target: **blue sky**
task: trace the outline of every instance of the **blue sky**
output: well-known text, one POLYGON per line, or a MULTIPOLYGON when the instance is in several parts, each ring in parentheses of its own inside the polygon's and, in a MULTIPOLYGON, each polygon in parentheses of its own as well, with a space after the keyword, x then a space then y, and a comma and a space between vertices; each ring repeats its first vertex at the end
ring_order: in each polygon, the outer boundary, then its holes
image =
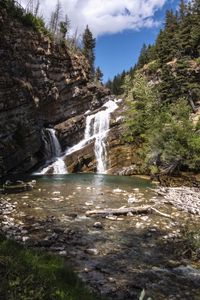
POLYGON ((123 32, 114 34, 107 34, 97 37, 96 44, 96 66, 100 66, 100 67, 104 74, 104 81, 106 81, 110 78, 111 79, 117 74, 123 71, 124 69, 127 70, 136 63, 142 46, 144 43, 149 44, 154 42, 158 33, 160 29, 163 24, 165 17, 165 13, 167 9, 176 9, 178 6, 179 0, 173 1, 167 1, 165 5, 159 10, 155 13, 154 18, 160 22, 160 25, 150 28, 142 28, 139 30, 124 30, 123 32))

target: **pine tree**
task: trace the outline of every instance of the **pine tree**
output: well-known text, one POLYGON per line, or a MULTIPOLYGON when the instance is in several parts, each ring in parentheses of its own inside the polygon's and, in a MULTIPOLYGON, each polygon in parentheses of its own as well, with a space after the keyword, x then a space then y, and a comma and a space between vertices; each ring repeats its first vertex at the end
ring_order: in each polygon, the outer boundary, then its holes
POLYGON ((166 64, 162 66, 161 82, 158 87, 159 91, 160 98, 163 104, 164 103, 172 103, 179 95, 180 90, 180 86, 178 85, 176 77, 173 74, 170 66, 166 64))
POLYGON ((192 8, 190 3, 186 6, 185 10, 185 14, 179 25, 179 38, 181 50, 181 55, 184 56, 191 56, 193 51, 192 50, 191 32, 192 28, 192 8))
POLYGON ((113 80, 112 82, 109 78, 105 85, 109 90, 110 88, 110 90, 113 95, 113 80))
POLYGON ((83 46, 83 53, 88 60, 91 68, 91 78, 95 77, 94 76, 94 66, 95 56, 94 51, 96 44, 96 39, 92 37, 94 36, 92 34, 87 24, 87 26, 83 34, 83 40, 82 38, 83 46))
POLYGON ((177 35, 178 29, 178 19, 177 15, 174 14, 172 10, 170 10, 166 12, 165 26, 164 30, 161 30, 157 39, 156 44, 156 48, 158 56, 160 60, 161 64, 165 63, 171 60, 176 57, 180 57, 180 48, 179 39, 177 35))
POLYGON ((200 0, 193 0, 192 11, 192 15, 191 20, 192 18, 191 38, 191 43, 193 50, 193 56, 195 57, 199 57, 200 55, 200 0))
POLYGON ((95 73, 95 80, 98 82, 102 83, 103 78, 103 74, 100 68, 101 67, 97 67, 95 73))
POLYGON ((140 54, 138 60, 138 65, 137 63, 138 68, 142 68, 148 61, 147 50, 148 49, 146 44, 143 44, 142 48, 140 52, 140 54))
POLYGON ((182 22, 184 19, 186 15, 186 7, 185 0, 180 0, 179 9, 179 20, 182 22))

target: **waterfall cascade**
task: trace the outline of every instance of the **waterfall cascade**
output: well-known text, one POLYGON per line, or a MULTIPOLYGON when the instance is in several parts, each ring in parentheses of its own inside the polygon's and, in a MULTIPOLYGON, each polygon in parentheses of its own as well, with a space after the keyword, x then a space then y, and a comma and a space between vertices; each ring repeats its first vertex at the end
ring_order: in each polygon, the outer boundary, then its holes
POLYGON ((97 163, 97 173, 105 173, 107 168, 106 164, 107 162, 107 155, 106 138, 108 133, 110 121, 110 114, 117 108, 117 104, 113 101, 109 100, 103 107, 105 107, 105 110, 102 110, 97 113, 93 115, 88 116, 86 120, 85 139, 87 140, 93 138, 95 138, 95 155, 97 163))
POLYGON ((46 144, 48 144, 48 148, 50 148, 51 156, 51 160, 54 160, 54 162, 50 164, 50 165, 42 169, 43 170, 39 173, 42 174, 46 174, 52 167, 53 171, 53 174, 66 174, 67 172, 67 170, 64 162, 62 158, 61 157, 62 152, 61 149, 58 139, 57 139, 55 130, 50 128, 47 128, 46 131, 47 140, 46 138, 46 144))
POLYGON ((39 174, 44 174, 48 172, 52 167, 53 171, 53 174, 66 174, 67 170, 64 162, 64 158, 72 153, 81 149, 91 141, 95 139, 94 151, 95 149, 95 155, 97 163, 97 173, 102 173, 100 174, 106 173, 107 165, 107 155, 106 138, 109 130, 110 118, 111 113, 115 111, 118 107, 115 101, 110 100, 103 105, 101 110, 94 114, 88 115, 86 118, 86 126, 85 130, 84 139, 77 144, 72 147, 68 149, 63 157, 61 157, 61 150, 60 145, 57 138, 55 134, 55 129, 48 129, 51 136, 52 152, 57 160, 52 164, 42 170, 39 174))
POLYGON ((61 149, 58 139, 57 140, 55 129, 47 128, 46 131, 48 134, 49 138, 49 142, 51 149, 51 157, 53 158, 57 157, 61 155, 61 149))

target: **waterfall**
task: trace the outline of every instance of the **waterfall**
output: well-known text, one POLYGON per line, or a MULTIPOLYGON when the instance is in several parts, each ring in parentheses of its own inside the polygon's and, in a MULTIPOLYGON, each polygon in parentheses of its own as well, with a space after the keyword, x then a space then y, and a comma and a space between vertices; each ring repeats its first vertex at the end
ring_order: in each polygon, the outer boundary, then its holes
POLYGON ((49 142, 51 150, 51 157, 54 158, 55 158, 61 155, 61 148, 58 140, 56 136, 56 132, 55 129, 47 128, 46 131, 49 137, 49 142))
POLYGON ((55 174, 66 174, 67 172, 67 171, 64 160, 60 157, 62 153, 60 144, 56 136, 56 132, 55 129, 53 129, 47 128, 45 131, 46 136, 45 143, 47 148, 50 153, 50 157, 51 161, 54 160, 54 162, 49 165, 41 170, 39 173, 40 174, 45 174, 50 170, 52 169, 52 173, 55 174))
POLYGON ((86 124, 84 136, 84 139, 77 144, 68 149, 63 157, 61 157, 61 150, 60 145, 55 133, 55 129, 48 129, 49 133, 49 140, 51 144, 51 152, 54 159, 57 158, 56 161, 41 171, 40 174, 45 174, 51 169, 53 169, 53 174, 66 174, 67 170, 64 162, 64 158, 72 153, 81 149, 91 141, 95 140, 94 148, 95 156, 97 163, 97 173, 102 173, 100 174, 106 173, 107 167, 107 153, 106 140, 109 129, 110 119, 111 113, 115 111, 118 107, 115 101, 110 100, 103 105, 101 110, 94 114, 88 115, 86 118, 86 124))
POLYGON ((100 174, 106 173, 107 166, 106 164, 107 158, 106 139, 109 129, 110 120, 110 116, 113 111, 117 109, 117 105, 114 101, 110 100, 102 106, 102 110, 99 111, 95 114, 88 115, 86 119, 86 126, 85 130, 84 139, 76 145, 67 150, 66 155, 65 153, 66 156, 82 148, 91 141, 95 139, 95 146, 94 144, 95 155, 97 163, 97 173, 102 173, 100 174))
POLYGON ((102 107, 106 109, 100 111, 93 115, 89 115, 86 120, 85 139, 85 140, 89 140, 90 139, 95 138, 95 145, 94 147, 96 160, 97 162, 97 173, 102 173, 100 174, 106 173, 107 165, 106 166, 107 159, 106 138, 109 130, 110 118, 111 113, 117 108, 117 104, 113 101, 110 100, 102 107))

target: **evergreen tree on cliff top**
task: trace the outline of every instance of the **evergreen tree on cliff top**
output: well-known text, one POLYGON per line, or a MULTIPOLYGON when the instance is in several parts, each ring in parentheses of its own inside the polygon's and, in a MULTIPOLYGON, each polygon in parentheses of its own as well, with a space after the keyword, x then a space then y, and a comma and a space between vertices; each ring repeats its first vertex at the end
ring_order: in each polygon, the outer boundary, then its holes
POLYGON ((83 45, 83 53, 88 60, 91 68, 91 76, 93 79, 95 71, 94 67, 94 63, 95 59, 94 49, 96 45, 96 39, 94 38, 93 37, 92 33, 87 24, 87 26, 83 34, 83 41, 82 39, 83 45))
POLYGON ((103 78, 103 74, 100 68, 101 67, 97 67, 95 73, 95 80, 100 83, 102 83, 103 78))

